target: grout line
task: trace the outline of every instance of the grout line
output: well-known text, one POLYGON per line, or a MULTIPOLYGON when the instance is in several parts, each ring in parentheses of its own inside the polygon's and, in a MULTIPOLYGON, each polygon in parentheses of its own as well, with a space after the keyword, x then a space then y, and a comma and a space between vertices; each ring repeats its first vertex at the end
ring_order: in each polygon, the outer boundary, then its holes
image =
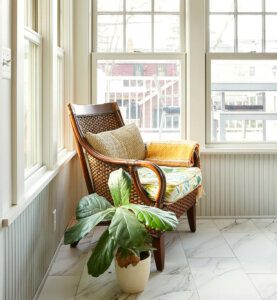
MULTIPOLYGON (((179 231, 177 230, 168 234, 172 234, 178 235, 177 241, 181 244, 181 248, 184 254, 184 258, 186 259, 188 267, 189 274, 191 277, 191 283, 193 287, 192 294, 197 295, 200 300, 200 296, 198 287, 196 283, 196 280, 192 272, 190 261, 193 261, 195 259, 199 260, 203 259, 207 259, 211 260, 216 259, 232 259, 237 262, 239 266, 239 270, 245 275, 250 284, 255 290, 262 299, 262 297, 258 289, 250 277, 252 275, 277 275, 277 273, 247 273, 245 269, 244 269, 240 260, 237 256, 232 248, 226 239, 223 233, 228 233, 228 231, 221 231, 216 224, 214 219, 210 218, 200 218, 203 219, 207 219, 212 221, 212 223, 218 231, 217 235, 221 236, 230 249, 234 256, 232 257, 196 257, 192 256, 192 257, 188 256, 184 247, 182 236, 185 233, 189 233, 189 231, 179 231)), ((277 244, 273 241, 269 239, 262 229, 257 226, 253 219, 249 219, 250 223, 258 230, 254 232, 235 232, 241 234, 255 234, 259 233, 272 243, 277 247, 277 244)), ((74 297, 75 300, 77 299, 78 295, 79 286, 86 268, 86 262, 83 267, 78 280, 77 281, 76 289, 74 297)), ((59 254, 61 247, 62 239, 58 248, 55 255, 59 254)), ((275 223, 277 218, 269 218, 273 219, 267 226, 275 223)), ((91 255, 91 251, 90 249, 88 253, 87 253, 85 261, 87 262, 89 255, 91 255)), ((92 233, 91 240, 96 236, 95 228, 92 233)), ((91 244, 92 248, 97 242, 97 240, 91 244)), ((48 274, 51 272, 52 264, 50 268, 49 266, 48 274)), ((169 274, 158 274, 161 275, 171 275, 169 274)), ((45 280, 51 275, 47 275, 45 280)), ((166 243, 170 246, 171 242, 166 243)), ((181 218, 185 221, 186 221, 186 218, 181 218)), ((55 256, 52 261, 55 262, 55 256)), ((182 273, 179 275, 188 275, 182 273)), ((236 218, 235 221, 240 218, 236 218)))
MULTIPOLYGON (((74 296, 74 300, 75 300, 78 295, 78 292, 81 280, 83 276, 84 271, 87 265, 88 257, 90 254, 91 256, 91 250, 90 248, 89 252, 88 252, 86 257, 84 266, 83 266, 82 270, 77 286, 76 291, 74 296)), ((92 239, 95 233, 95 231, 96 227, 95 229, 94 227, 93 232, 91 239, 92 239)), ((97 241, 96 241, 91 244, 94 245, 95 245, 97 241)))
POLYGON ((191 265, 190 267, 189 259, 186 254, 186 252, 183 246, 183 242, 182 242, 180 234, 182 233, 178 232, 178 238, 180 243, 186 259, 188 266, 190 274, 193 280, 193 284, 195 288, 195 290, 198 296, 199 300, 201 300, 197 285, 195 279, 191 270, 191 265))
MULTIPOLYGON (((264 298, 261 296, 259 291, 250 278, 246 272, 246 271, 242 265, 241 261, 240 260, 237 256, 228 242, 222 233, 221 234, 223 238, 230 248, 235 257, 235 258, 240 266, 240 268, 243 273, 247 278, 249 282, 253 287, 257 293, 261 298, 262 299, 264 298)), ((253 221, 251 220, 253 219, 250 219, 251 223, 256 227, 253 221)), ((258 227, 257 229, 259 230, 258 227)), ((248 234, 250 233, 245 233, 248 234)), ((251 232, 250 234, 252 234, 251 232)))
POLYGON ((261 296, 260 292, 254 283, 249 276, 249 274, 245 272, 244 273, 250 282, 251 284, 254 288, 258 294, 261 298, 262 299, 263 299, 262 294, 261 296))
MULTIPOLYGON (((252 219, 251 221, 252 223, 258 231, 260 233, 271 243, 276 247, 277 247, 277 243, 276 242, 271 240, 265 233, 265 232, 258 227, 252 219)), ((273 219, 273 221, 267 225, 264 229, 267 230, 268 226, 269 226, 275 223, 276 221, 276 219, 273 219)), ((273 232, 269 230, 267 231, 269 231, 273 233, 276 233, 277 236, 277 232, 273 232)))
POLYGON ((37 290, 33 298, 35 300, 39 299, 39 297, 41 293, 47 279, 50 275, 49 274, 55 261, 57 257, 61 246, 63 242, 63 236, 61 240, 62 241, 60 241, 56 250, 52 258, 48 268, 37 290))

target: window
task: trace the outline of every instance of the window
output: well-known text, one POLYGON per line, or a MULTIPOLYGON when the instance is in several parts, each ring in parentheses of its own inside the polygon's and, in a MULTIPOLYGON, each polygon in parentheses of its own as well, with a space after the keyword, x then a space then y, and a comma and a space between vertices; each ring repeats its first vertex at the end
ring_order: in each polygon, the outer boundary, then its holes
POLYGON ((57 55, 57 107, 58 125, 57 134, 57 146, 58 152, 64 149, 64 139, 65 116, 65 111, 64 90, 64 52, 62 48, 58 48, 57 55))
POLYGON ((184 93, 181 83, 184 79, 184 30, 182 24, 184 24, 184 2, 177 0, 131 0, 99 0, 94 2, 95 22, 93 47, 94 45, 93 62, 94 69, 93 85, 97 91, 95 95, 99 103, 116 101, 120 107, 125 123, 136 122, 146 140, 155 138, 176 139, 180 138, 181 130, 180 116, 185 103, 180 102, 184 93))
POLYGON ((65 111, 64 88, 64 60, 63 39, 63 0, 58 0, 57 3, 57 93, 56 97, 57 101, 57 116, 58 120, 57 137, 57 148, 58 152, 64 149, 65 141, 64 143, 65 127, 65 111))
POLYGON ((209 7, 208 26, 209 30, 207 48, 208 48, 207 61, 207 94, 208 104, 207 119, 208 123, 207 138, 207 143, 242 143, 277 142, 277 112, 276 108, 277 90, 277 36, 276 32, 277 16, 276 1, 264 0, 209 0, 209 7))
POLYGON ((40 63, 41 37, 38 32, 37 25, 37 1, 31 0, 25 0, 25 19, 24 42, 24 122, 25 129, 24 148, 25 174, 25 178, 27 178, 35 172, 42 164, 42 136, 41 99, 40 84, 41 86, 40 63))

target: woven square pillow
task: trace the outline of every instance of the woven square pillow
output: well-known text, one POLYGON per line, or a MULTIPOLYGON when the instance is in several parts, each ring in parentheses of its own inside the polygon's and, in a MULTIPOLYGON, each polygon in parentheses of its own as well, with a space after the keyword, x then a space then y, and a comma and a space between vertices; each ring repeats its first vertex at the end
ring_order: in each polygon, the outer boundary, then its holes
POLYGON ((98 152, 103 155, 115 158, 130 159, 136 159, 143 160, 145 157, 145 146, 141 136, 139 130, 135 124, 132 123, 115 130, 95 134, 88 132, 85 135, 86 138, 90 145, 98 152))

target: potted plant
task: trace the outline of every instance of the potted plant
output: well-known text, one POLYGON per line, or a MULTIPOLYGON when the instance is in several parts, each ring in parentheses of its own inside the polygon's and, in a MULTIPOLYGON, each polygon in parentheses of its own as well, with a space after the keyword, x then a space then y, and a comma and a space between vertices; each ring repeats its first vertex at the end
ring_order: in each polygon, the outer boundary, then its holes
POLYGON ((76 214, 77 224, 65 231, 64 240, 64 244, 71 244, 81 239, 86 235, 99 223, 103 221, 110 221, 109 226, 100 238, 87 264, 88 271, 93 277, 97 277, 106 271, 111 264, 114 257, 116 257, 115 264, 118 282, 122 290, 129 293, 134 293, 141 292, 144 288, 150 275, 150 250, 153 250, 152 245, 152 239, 148 230, 151 229, 158 231, 163 231, 174 230, 178 222, 174 213, 164 211, 155 207, 133 204, 129 202, 131 190, 131 179, 128 173, 121 169, 119 169, 110 174, 108 185, 114 202, 114 206, 103 197, 95 193, 84 197, 80 201, 76 210, 76 214))

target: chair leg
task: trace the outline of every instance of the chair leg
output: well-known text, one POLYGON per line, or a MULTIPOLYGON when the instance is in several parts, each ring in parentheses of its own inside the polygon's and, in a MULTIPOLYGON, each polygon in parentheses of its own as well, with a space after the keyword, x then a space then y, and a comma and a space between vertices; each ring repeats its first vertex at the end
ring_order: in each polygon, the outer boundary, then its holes
POLYGON ((191 232, 195 232, 196 230, 196 206, 195 204, 188 210, 187 211, 187 216, 191 232))
POLYGON ((152 246, 157 249, 153 251, 154 255, 155 262, 156 264, 157 270, 162 272, 164 268, 165 258, 165 243, 164 234, 163 234, 159 237, 153 237, 152 246))
POLYGON ((80 240, 78 241, 77 241, 71 244, 70 247, 72 248, 76 248, 80 240))

